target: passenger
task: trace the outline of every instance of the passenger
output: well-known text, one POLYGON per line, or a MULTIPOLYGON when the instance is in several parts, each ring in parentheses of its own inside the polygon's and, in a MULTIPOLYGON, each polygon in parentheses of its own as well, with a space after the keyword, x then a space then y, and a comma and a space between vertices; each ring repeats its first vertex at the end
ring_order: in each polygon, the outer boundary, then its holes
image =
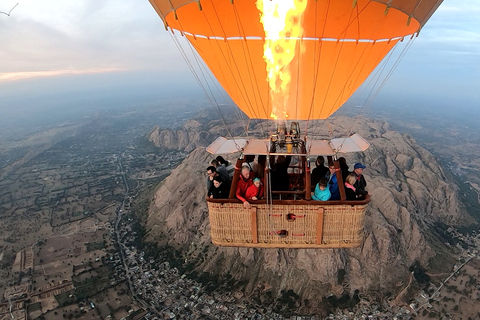
POLYGON ((346 179, 345 186, 346 200, 363 200, 364 196, 363 195, 359 193, 359 191, 354 185, 356 181, 356 178, 355 173, 350 173, 347 177, 346 179))
POLYGON ((345 158, 344 157, 340 157, 339 159, 338 157, 338 163, 339 161, 340 168, 342 172, 342 177, 344 183, 346 178, 351 172, 349 170, 349 166, 348 166, 345 158))
POLYGON ((227 172, 231 180, 233 177, 235 169, 235 165, 230 163, 221 156, 217 156, 216 159, 220 164, 221 165, 225 166, 227 172))
POLYGON ((250 169, 250 171, 253 171, 253 169, 256 163, 255 160, 255 155, 246 155, 243 164, 242 162, 242 167, 247 164, 250 169))
POLYGON ((277 157, 276 162, 273 167, 271 173, 271 189, 274 191, 289 191, 289 183, 288 170, 292 156, 287 156, 281 155, 277 157))
POLYGON ((253 183, 252 179, 254 174, 250 171, 248 164, 244 164, 243 166, 242 164, 241 174, 239 178, 236 192, 236 196, 239 200, 243 202, 245 208, 248 209, 251 207, 249 202, 245 199, 247 190, 253 183))
POLYGON ((353 173, 355 174, 356 180, 354 184, 354 186, 359 194, 363 195, 364 196, 369 193, 365 189, 367 184, 363 174, 363 170, 367 167, 361 163, 355 163, 353 173))
POLYGON ((338 184, 336 174, 336 170, 334 165, 332 161, 329 164, 329 172, 328 172, 326 177, 329 188, 331 195, 330 201, 331 200, 339 200, 340 196, 338 184))
POLYGON ((229 189, 220 176, 218 176, 213 178, 213 186, 209 191, 209 197, 215 199, 227 199, 229 196, 229 189))
POLYGON ((208 177, 207 178, 207 192, 211 192, 210 191, 213 186, 213 181, 215 177, 220 177, 225 184, 225 189, 226 187, 230 188, 230 182, 227 180, 223 180, 225 179, 221 176, 219 174, 214 166, 210 166, 206 169, 208 177))
POLYGON ((223 181, 227 181, 230 185, 231 183, 231 179, 229 175, 225 166, 220 164, 215 158, 214 160, 212 160, 210 164, 216 168, 216 172, 222 177, 223 181))
POLYGON ((254 172, 256 177, 261 179, 262 182, 263 180, 265 171, 266 159, 266 155, 259 155, 258 158, 258 164, 257 162, 254 166, 253 171, 254 172))
POLYGON ((312 170, 311 177, 311 184, 312 186, 316 186, 320 180, 320 179, 325 177, 328 171, 328 169, 324 164, 325 161, 323 156, 318 156, 316 160, 316 167, 312 170))
POLYGON ((322 201, 326 201, 330 199, 331 197, 331 193, 329 189, 328 187, 327 189, 327 181, 325 178, 321 178, 319 182, 317 184, 313 196, 312 194, 312 198, 313 200, 322 201))
POLYGON ((253 184, 247 189, 245 198, 248 200, 259 200, 263 198, 264 192, 263 186, 260 179, 258 177, 254 179, 253 180, 253 184))

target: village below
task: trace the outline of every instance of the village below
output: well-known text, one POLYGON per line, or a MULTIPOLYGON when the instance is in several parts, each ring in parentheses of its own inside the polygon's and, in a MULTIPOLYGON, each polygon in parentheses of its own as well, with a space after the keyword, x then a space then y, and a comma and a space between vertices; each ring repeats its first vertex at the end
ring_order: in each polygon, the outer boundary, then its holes
MULTIPOLYGON (((298 298, 295 292, 286 290, 273 304, 265 305, 239 290, 229 291, 215 287, 202 273, 195 278, 172 251, 144 241, 146 231, 144 224, 154 192, 162 182, 188 155, 185 150, 155 146, 147 137, 155 125, 172 130, 180 129, 186 121, 197 116, 190 105, 180 105, 160 111, 138 111, 126 110, 98 115, 92 118, 50 126, 40 126, 27 134, 2 143, 6 151, 1 153, 0 205, 2 236, 0 243, 1 282, 0 319, 199 319, 320 319, 316 316, 295 313, 298 298), (285 312, 285 304, 291 307, 289 312, 285 312)), ((330 296, 320 297, 332 306, 324 319, 460 319, 475 319, 479 317, 480 285, 477 281, 480 270, 480 232, 446 228, 443 241, 454 253, 453 259, 457 261, 450 271, 442 273, 431 273, 428 266, 412 265, 410 280, 397 295, 373 300, 367 293, 359 292, 343 301, 341 297, 330 296)))

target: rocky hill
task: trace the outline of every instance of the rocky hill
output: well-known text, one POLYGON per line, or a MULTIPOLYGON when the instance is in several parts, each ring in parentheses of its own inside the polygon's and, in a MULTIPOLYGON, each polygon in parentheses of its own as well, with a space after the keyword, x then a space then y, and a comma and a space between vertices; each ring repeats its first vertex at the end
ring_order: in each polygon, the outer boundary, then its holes
MULTIPOLYGON (((180 130, 161 129, 156 125, 147 135, 147 139, 156 146, 171 149, 175 149, 190 152, 196 148, 201 146, 205 147, 218 137, 222 136, 226 137, 243 135, 248 125, 247 121, 236 121, 238 117, 233 117, 225 115, 226 119, 219 120, 216 113, 209 109, 209 112, 197 115, 195 118, 185 122, 180 130)), ((226 113, 230 113, 235 112, 228 107, 226 113)))
POLYGON ((355 292, 377 299, 388 298, 393 299, 405 288, 410 280, 409 268, 416 262, 431 272, 444 270, 454 263, 449 256, 449 248, 442 239, 442 226, 449 225, 456 226, 470 224, 474 221, 466 214, 457 197, 457 187, 449 181, 433 155, 418 145, 411 137, 389 130, 388 124, 374 120, 340 117, 332 120, 329 127, 331 137, 345 136, 353 130, 367 139, 372 145, 364 154, 346 155, 348 164, 360 161, 367 165, 365 172, 372 200, 369 206, 365 229, 365 241, 360 248, 319 250, 230 248, 213 246, 210 241, 208 213, 205 201, 205 169, 212 157, 201 145, 218 132, 197 132, 193 135, 186 130, 181 130, 171 134, 177 138, 186 135, 189 139, 171 140, 170 148, 176 143, 181 148, 188 144, 193 151, 158 188, 151 205, 146 223, 147 240, 157 243, 161 247, 173 248, 188 270, 212 285, 241 292, 257 303, 284 303, 285 307, 294 308, 300 313, 321 312, 323 302, 329 296, 355 297, 355 292))

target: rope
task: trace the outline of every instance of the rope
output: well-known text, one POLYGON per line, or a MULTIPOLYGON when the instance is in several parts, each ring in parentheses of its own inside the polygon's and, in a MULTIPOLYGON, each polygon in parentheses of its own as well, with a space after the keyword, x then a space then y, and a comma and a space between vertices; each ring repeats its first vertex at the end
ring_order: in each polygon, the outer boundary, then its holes
MULTIPOLYGON (((333 107, 343 95, 345 91, 346 87, 347 84, 357 68, 360 64, 360 59, 361 61, 363 57, 368 48, 366 47, 365 47, 360 56, 360 57, 355 65, 352 69, 352 70, 343 87, 330 109, 328 113, 332 113, 333 107)), ((353 121, 348 132, 351 134, 354 123, 353 121)), ((359 74, 358 72, 359 76, 365 65, 361 65, 361 68, 359 74)), ((326 122, 328 124, 327 119, 326 118, 322 124, 322 126, 324 126, 326 122)), ((329 131, 331 137, 332 135, 332 131, 329 127, 329 131)), ((317 125, 315 128, 315 134, 318 127, 318 123, 317 121, 317 125)), ((355 51, 358 50, 356 46, 355 51)), ((357 82, 358 80, 358 75, 356 80, 357 82)), ((341 145, 342 146, 345 140, 344 140, 341 145)))
MULTIPOLYGON (((198 59, 198 53, 194 50, 193 46, 190 41, 188 41, 192 54, 196 57, 197 63, 203 68, 204 72, 209 78, 210 82, 214 85, 218 92, 222 97, 225 101, 230 100, 232 99, 229 96, 225 94, 225 90, 222 88, 221 90, 219 84, 218 86, 218 81, 214 78, 212 74, 206 65, 203 61, 202 59, 198 59)), ((241 120, 244 124, 244 131, 246 136, 248 136, 248 125, 250 121, 251 120, 247 117, 245 115, 239 108, 233 108, 237 118, 241 120)))
POLYGON ((398 57, 394 65, 390 70, 386 77, 379 88, 376 92, 374 98, 375 98, 378 93, 384 86, 397 67, 408 51, 413 44, 413 41, 414 43, 416 37, 414 37, 409 40, 407 45, 406 46, 402 51, 399 58, 398 57))
MULTIPOLYGON (((309 114, 307 118, 307 125, 305 135, 305 137, 307 137, 309 124, 313 108, 314 103, 314 99, 316 91, 316 86, 318 78, 319 70, 320 66, 320 62, 318 62, 313 82, 313 93, 311 102, 310 107, 309 114)), ((317 6, 318 8, 318 2, 315 2, 315 34, 315 39, 317 38, 317 34, 316 33, 317 29, 318 13, 317 6)), ((325 19, 322 31, 322 37, 320 38, 323 38, 325 30, 330 6, 330 1, 326 12, 325 19)), ((317 57, 316 51, 317 49, 317 45, 316 42, 314 48, 313 65, 315 66, 316 61, 317 57)), ((320 47, 320 51, 318 55, 320 60, 320 58, 322 50, 322 43, 320 39, 319 38, 320 47)))
MULTIPOLYGON (((383 79, 380 85, 378 86, 373 95, 372 94, 373 91, 381 77, 381 75, 385 70, 388 63, 398 45, 398 42, 394 47, 394 48, 389 55, 387 61, 385 62, 381 72, 380 73, 365 102, 361 107, 360 114, 362 114, 365 107, 370 108, 373 102, 379 93, 383 88, 405 55, 408 50, 409 50, 415 39, 416 38, 411 38, 407 44, 403 49, 399 56, 394 63, 394 67, 390 68, 387 74, 383 79)), ((353 121, 349 131, 350 133, 354 125, 353 121)), ((343 145, 343 141, 342 143, 341 145, 343 145)))
MULTIPOLYGON (((211 97, 208 93, 205 87, 202 82, 193 66, 189 60, 183 48, 180 44, 173 31, 170 34, 181 54, 195 78, 197 82, 202 89, 205 95, 212 105, 216 107, 220 114, 222 118, 222 120, 229 136, 235 141, 235 140, 227 125, 226 121, 219 107, 219 106, 214 97, 211 97)), ((210 87, 209 90, 211 92, 210 87)), ((237 147, 238 149, 238 144, 237 147)))
MULTIPOLYGON (((230 137, 235 141, 233 136, 228 127, 226 120, 213 93, 208 81, 207 80, 204 70, 202 67, 203 63, 201 63, 197 53, 193 49, 193 48, 192 44, 188 41, 189 47, 196 62, 202 76, 205 84, 211 96, 215 106, 221 116, 224 125, 230 137)), ((241 149, 238 144, 234 143, 239 151, 241 149)))
MULTIPOLYGON (((219 47, 223 57, 225 61, 229 66, 230 71, 234 80, 235 78, 235 83, 245 102, 247 102, 247 106, 251 113, 255 115, 256 118, 259 118, 257 113, 250 100, 246 93, 247 91, 243 81, 240 81, 240 86, 233 73, 223 52, 220 47, 219 47), (243 93, 240 91, 243 90, 243 93)), ((217 12, 214 5, 213 10, 222 30, 223 34, 223 38, 226 39, 227 37, 217 12)), ((229 52, 231 56, 233 56, 232 51, 229 40, 225 41, 229 52)), ((240 74, 238 65, 237 64, 236 59, 232 59, 236 72, 240 74)), ((206 20, 213 35, 216 36, 207 18, 206 20)))
MULTIPOLYGON (((333 74, 335 74, 335 70, 336 70, 338 65, 340 53, 341 53, 344 45, 344 41, 340 46, 339 54, 336 56, 336 60, 334 66, 332 75, 333 74)), ((326 100, 327 94, 325 94, 320 111, 321 112, 324 108, 326 100)), ((328 93, 331 85, 332 84, 333 76, 330 79, 329 83, 326 90, 326 93, 328 93)), ((345 34, 350 24, 345 27, 345 28, 340 35, 345 34)), ((315 136, 318 126, 319 122, 317 120, 316 125, 314 130, 314 134, 315 136)), ((314 94, 312 97, 312 102, 311 111, 313 108, 313 102, 314 100, 315 92, 314 90, 314 94)), ((350 14, 350 16, 349 20, 351 20, 353 12, 353 10, 350 14)), ((325 21, 327 21, 328 16, 328 12, 327 10, 327 15, 325 21)), ((333 106, 330 108, 330 112, 332 110, 333 106)), ((310 119, 311 114, 310 112, 309 117, 310 119)), ((317 72, 318 74, 318 70, 317 68, 317 72)), ((323 125, 325 122, 324 120, 323 125)))
MULTIPOLYGON (((359 60, 353 69, 349 76, 348 80, 351 78, 354 72, 358 66, 360 62, 359 62, 363 57, 367 49, 367 47, 366 46, 363 52, 362 52, 359 60)), ((357 14, 356 12, 357 28, 359 25, 359 16, 366 8, 366 6, 359 12, 358 6, 356 6, 357 14)), ((339 100, 344 93, 348 81, 346 81, 342 90, 337 97, 335 101, 335 103, 339 100)), ((316 134, 319 125, 321 122, 321 127, 325 126, 326 120, 326 119, 322 122, 317 121, 314 131, 314 134, 316 134)), ((350 127, 349 132, 350 134, 354 125, 353 121, 350 127)), ((362 65, 359 73, 357 74, 360 75, 362 70, 365 66, 366 65, 362 65)), ((359 113, 363 113, 364 108, 363 104, 362 107, 359 113)), ((353 21, 349 23, 344 32, 346 32, 346 31, 353 21)), ((332 105, 329 111, 330 114, 333 109, 333 105, 332 105)), ((377 25, 376 29, 378 30, 381 26, 382 25, 377 25)), ((371 54, 371 50, 370 52, 367 56, 371 54)), ((358 75, 357 77, 357 82, 358 80, 358 75)), ((341 47, 340 52, 342 49, 341 47)), ((391 55, 388 56, 391 57, 391 55)), ((335 67, 336 69, 336 64, 335 67)), ((323 110, 323 105, 322 108, 323 110)))
MULTIPOLYGON (((265 115, 268 115, 267 109, 262 99, 261 98, 261 94, 259 86, 256 80, 257 78, 255 74, 255 67, 254 69, 252 58, 248 45, 244 45, 242 41, 242 47, 247 67, 249 65, 254 74, 253 79, 255 79, 255 86, 254 88, 253 81, 249 81, 252 83, 252 90, 257 92, 259 96, 260 104, 257 100, 257 96, 254 94, 256 106, 262 106, 265 115), (247 59, 248 56, 248 61, 247 59)), ((246 40, 246 35, 242 24, 236 7, 233 2, 233 6, 236 20, 237 28, 242 37, 246 40)), ((253 80, 250 72, 250 68, 248 68, 250 80, 253 80)), ((261 126, 264 127, 266 122, 261 121, 261 126)), ((263 130, 268 133, 268 122, 267 125, 267 130, 263 130)))
MULTIPOLYGON (((227 62, 228 69, 230 72, 231 78, 234 80, 235 84, 239 90, 240 95, 245 99, 246 101, 245 96, 240 88, 239 83, 226 57, 224 52, 221 47, 220 47, 216 41, 214 41, 218 46, 220 52, 225 62, 227 62)), ((228 127, 226 123, 225 118, 219 107, 218 103, 216 104, 211 103, 216 106, 222 118, 223 123, 231 138, 235 141, 232 134, 228 127)), ((207 18, 204 16, 207 23, 213 36, 213 37, 218 38, 214 31, 213 30, 207 18)), ((182 30, 184 28, 183 27, 180 21, 178 22, 182 30)), ((223 76, 223 69, 225 68, 219 68, 219 69, 223 76)), ((239 151, 241 149, 236 143, 236 145, 239 151)), ((189 58, 183 57, 188 60, 186 64, 189 64, 188 59, 189 58)), ((231 51, 230 46, 228 45, 228 49, 231 51)), ((208 39, 211 44, 211 41, 209 37, 208 39)), ((225 33, 223 38, 226 38, 225 33)), ((227 45, 228 43, 230 42, 226 41, 227 45)), ((192 36, 195 38, 194 34, 192 36)), ((237 73, 238 71, 238 66, 237 68, 237 73)), ((217 18, 218 20, 218 16, 217 14, 217 18)), ((201 85, 202 87, 203 89, 203 85, 201 85)), ((210 97, 209 100, 211 101, 210 97)), ((224 32, 223 28, 222 29, 224 32)))

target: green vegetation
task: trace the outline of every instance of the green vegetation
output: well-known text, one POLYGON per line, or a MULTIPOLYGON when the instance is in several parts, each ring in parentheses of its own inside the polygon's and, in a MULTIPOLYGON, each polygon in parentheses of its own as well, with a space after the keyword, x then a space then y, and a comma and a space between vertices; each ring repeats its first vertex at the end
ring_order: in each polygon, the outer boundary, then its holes
POLYGON ((447 242, 451 245, 453 246, 458 244, 464 248, 464 249, 468 249, 468 244, 466 243, 462 240, 448 232, 449 226, 441 222, 435 222, 432 226, 432 228, 442 241, 443 242, 447 242))
POLYGON ((339 270, 337 274, 337 282, 338 284, 342 284, 345 279, 346 273, 345 269, 339 269, 339 270))
POLYGON ((27 308, 27 312, 29 313, 41 310, 41 304, 40 302, 36 302, 36 303, 29 304, 27 308))
POLYGON ((428 289, 428 288, 430 284, 430 277, 426 274, 426 270, 425 268, 421 266, 419 261, 415 261, 414 264, 409 267, 409 271, 412 272, 414 277, 418 284, 419 284, 425 288, 423 289, 428 289))
MULTIPOLYGON (((461 176, 456 174, 448 174, 448 177, 453 179, 459 187, 459 194, 461 202, 464 205, 467 212, 470 215, 478 222, 480 222, 480 209, 478 199, 479 197, 475 189, 467 182, 465 182, 465 176, 469 176, 466 174, 461 176)), ((462 231, 468 233, 474 230, 477 230, 475 226, 464 226, 462 231)), ((473 171, 470 173, 472 176, 476 176, 477 172, 473 171)))
POLYGON ((80 301, 84 299, 88 298, 103 290, 109 286, 109 271, 107 267, 102 267, 95 269, 95 274, 90 277, 83 280, 79 280, 80 276, 85 276, 85 272, 80 274, 73 279, 74 281, 76 301, 80 301))
POLYGON ((85 246, 87 247, 87 252, 93 251, 96 250, 100 250, 104 248, 105 246, 105 240, 97 242, 93 242, 89 243, 85 246))
POLYGON ((72 304, 75 303, 75 297, 74 299, 75 294, 76 293, 72 290, 64 292, 63 292, 57 295, 55 295, 55 299, 56 299, 60 306, 64 307, 72 304))
POLYGON ((83 212, 79 211, 74 211, 76 212, 72 212, 72 217, 76 217, 84 215, 83 214, 83 212))
POLYGON ((288 290, 282 290, 281 295, 274 304, 273 309, 274 311, 283 315, 287 317, 290 317, 294 315, 296 310, 300 307, 300 296, 291 289, 288 290))
POLYGON ((333 295, 329 296, 328 297, 323 299, 323 302, 330 307, 342 309, 347 309, 352 310, 355 306, 360 300, 359 296, 359 289, 355 290, 353 295, 352 298, 349 294, 345 293, 341 296, 337 298, 337 297, 333 295))

